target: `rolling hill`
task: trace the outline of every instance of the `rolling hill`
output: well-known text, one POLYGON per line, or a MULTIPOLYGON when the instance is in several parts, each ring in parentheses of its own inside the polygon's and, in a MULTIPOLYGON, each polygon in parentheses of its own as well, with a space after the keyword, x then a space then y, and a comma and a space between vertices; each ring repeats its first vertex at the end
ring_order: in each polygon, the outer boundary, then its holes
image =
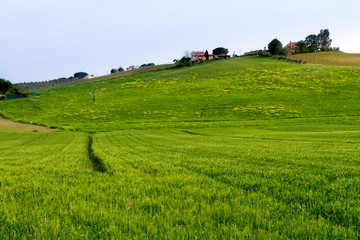
POLYGON ((258 57, 249 57, 238 59, 215 61, 187 68, 147 72, 81 84, 38 91, 37 97, 0 101, 0 114, 8 119, 62 129, 57 132, 22 132, 17 129, 0 129, 0 236, 5 239, 19 238, 50 239, 54 238, 69 239, 125 239, 241 239, 245 238, 264 239, 356 239, 360 237, 359 200, 360 183, 359 176, 360 102, 358 95, 360 88, 360 68, 297 64, 258 57))
POLYGON ((254 57, 250 58, 214 62, 187 69, 170 69, 121 77, 109 80, 72 86, 39 91, 40 96, 12 101, 4 101, 0 103, 0 114, 10 119, 49 126, 80 131, 108 131, 131 128, 164 127, 173 126, 184 127, 188 125, 210 125, 219 123, 233 125, 246 120, 274 120, 297 119, 302 122, 312 118, 322 119, 357 116, 360 109, 360 105, 355 93, 359 91, 358 80, 360 76, 360 68, 334 68, 322 66, 302 65, 254 57))

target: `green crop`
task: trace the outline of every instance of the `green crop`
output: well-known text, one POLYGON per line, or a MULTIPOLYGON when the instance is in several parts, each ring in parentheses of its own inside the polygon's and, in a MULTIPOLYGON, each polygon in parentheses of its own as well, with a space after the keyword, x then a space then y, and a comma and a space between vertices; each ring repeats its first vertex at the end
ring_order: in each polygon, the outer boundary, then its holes
POLYGON ((359 200, 360 101, 358 95, 360 84, 360 68, 350 68, 303 65, 255 57, 241 59, 218 61, 189 68, 165 70, 145 73, 108 80, 39 91, 38 97, 0 101, 0 114, 13 120, 60 128, 60 132, 24 132, 0 129, 0 238, 5 239, 269 239, 355 239, 360 237, 359 200))

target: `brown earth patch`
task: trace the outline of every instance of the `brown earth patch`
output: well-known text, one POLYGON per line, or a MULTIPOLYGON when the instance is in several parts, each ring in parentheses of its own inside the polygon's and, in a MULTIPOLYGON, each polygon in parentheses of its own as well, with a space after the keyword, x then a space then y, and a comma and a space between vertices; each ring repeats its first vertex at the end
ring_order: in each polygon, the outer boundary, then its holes
POLYGON ((360 54, 356 54, 337 52, 319 52, 315 53, 310 53, 300 54, 288 56, 290 58, 305 61, 310 64, 316 64, 332 66, 358 67, 360 67, 360 54))
POLYGON ((21 123, 5 119, 0 117, 0 131, 6 131, 27 132, 52 132, 59 131, 59 129, 53 129, 41 126, 34 125, 21 123))

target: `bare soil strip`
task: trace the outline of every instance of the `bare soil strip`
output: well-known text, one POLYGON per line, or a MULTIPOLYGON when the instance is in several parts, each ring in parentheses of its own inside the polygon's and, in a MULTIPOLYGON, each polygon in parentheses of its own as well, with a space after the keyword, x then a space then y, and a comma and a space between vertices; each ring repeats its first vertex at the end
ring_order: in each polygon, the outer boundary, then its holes
POLYGON ((293 55, 289 56, 289 58, 307 61, 308 64, 318 64, 332 66, 358 67, 360 67, 360 54, 355 54, 336 52, 321 52, 319 53, 313 53, 301 54, 293 55))
POLYGON ((9 131, 28 132, 52 132, 59 131, 59 129, 53 129, 41 126, 34 125, 21 123, 5 119, 0 117, 0 131, 9 131))

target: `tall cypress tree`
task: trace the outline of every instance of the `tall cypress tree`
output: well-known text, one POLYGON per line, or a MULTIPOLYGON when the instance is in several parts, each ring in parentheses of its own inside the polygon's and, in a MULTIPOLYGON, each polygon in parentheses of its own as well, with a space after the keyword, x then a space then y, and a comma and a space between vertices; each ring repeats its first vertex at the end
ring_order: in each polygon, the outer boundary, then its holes
POLYGON ((205 52, 205 56, 206 60, 209 60, 209 54, 207 50, 205 52))

